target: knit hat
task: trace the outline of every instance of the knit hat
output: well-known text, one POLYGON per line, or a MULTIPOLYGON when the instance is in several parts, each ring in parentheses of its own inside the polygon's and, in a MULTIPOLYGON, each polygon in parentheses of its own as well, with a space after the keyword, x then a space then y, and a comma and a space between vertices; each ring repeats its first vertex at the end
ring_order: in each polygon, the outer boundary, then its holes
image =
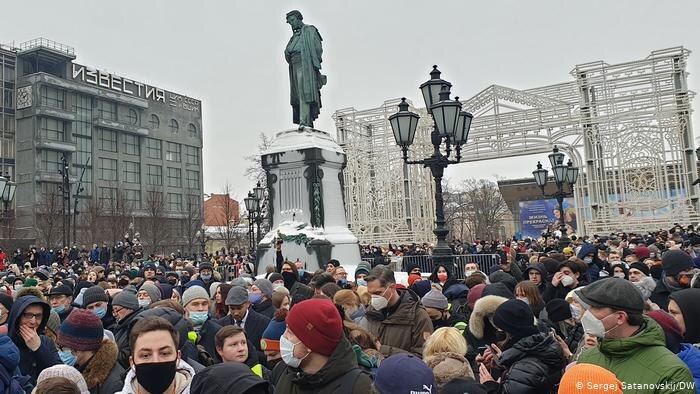
POLYGON ((58 333, 60 325, 61 324, 60 317, 57 312, 51 310, 47 321, 46 326, 49 329, 54 333, 58 333))
POLYGON ((410 261, 405 263, 404 267, 404 271, 408 273, 417 268, 420 270, 421 267, 420 266, 418 262, 414 260, 412 260, 410 261))
POLYGON ((419 297, 423 297, 426 294, 431 290, 431 282, 427 280, 420 280, 422 281, 418 281, 414 282, 411 288, 419 297))
POLYGON ((247 290, 244 288, 239 286, 235 286, 230 289, 226 298, 225 303, 227 306, 232 305, 241 305, 248 301, 249 298, 247 290))
POLYGON ((215 297, 217 288, 221 285, 221 282, 213 282, 209 287, 209 296, 212 300, 215 297))
POLYGON ((193 286, 184 291, 182 295, 182 303, 183 307, 186 307, 188 303, 196 299, 203 299, 208 300, 209 296, 208 292, 203 288, 199 286, 193 286))
POLYGON ((645 274, 643 275, 649 276, 650 272, 649 267, 645 264, 641 262, 633 262, 635 263, 630 264, 629 269, 636 269, 645 274))
POLYGON ((73 296, 73 291, 66 285, 61 284, 61 285, 53 287, 51 289, 48 294, 48 296, 61 295, 69 296, 69 297, 73 296))
POLYGON ((692 259, 688 254, 680 250, 669 250, 662 254, 662 266, 664 271, 667 276, 674 276, 678 275, 682 271, 691 270, 694 266, 692 259))
POLYGON ((207 262, 201 262, 198 267, 200 272, 203 270, 208 269, 213 271, 213 268, 211 263, 207 262))
POLYGON ((325 356, 329 356, 333 353, 343 336, 343 326, 341 317, 335 305, 330 300, 316 299, 308 299, 300 302, 294 305, 287 316, 286 322, 289 329, 303 344, 314 352, 325 356))
POLYGON ((563 299, 559 298, 554 298, 546 304, 545 310, 546 309, 549 320, 553 322, 559 322, 567 319, 572 318, 571 309, 569 303, 563 299))
POLYGON ((258 279, 253 282, 253 284, 259 288, 263 295, 269 299, 272 298, 273 289, 272 284, 269 280, 262 278, 263 279, 258 279))
POLYGON ((655 310, 647 313, 647 316, 654 320, 660 325, 664 332, 666 341, 666 347, 676 355, 680 350, 680 345, 683 341, 683 334, 680 327, 675 319, 668 313, 662 310, 655 310))
POLYGON ((419 393, 437 393, 437 384, 432 370, 419 358, 412 354, 406 353, 397 353, 383 360, 377 370, 374 383, 376 390, 381 394, 406 393, 412 392, 419 393))
POLYGON ((38 283, 37 279, 33 278, 29 278, 27 279, 26 279, 23 285, 23 287, 34 287, 38 285, 38 283))
POLYGON ((359 263, 358 264, 355 270, 355 276, 356 280, 359 274, 363 274, 368 275, 371 269, 371 265, 367 262, 363 261, 359 263))
POLYGON ((96 350, 101 347, 104 334, 104 330, 100 318, 91 311, 83 309, 74 308, 60 326, 57 338, 58 345, 72 350, 83 351, 96 350))
POLYGON ((270 320, 270 321, 267 327, 262 334, 261 339, 261 348, 264 352, 266 350, 275 351, 280 351, 280 338, 283 334, 286 329, 286 322, 284 319, 280 320, 274 318, 270 320))
POLYGON ((640 245, 641 246, 637 246, 634 250, 634 253, 639 260, 642 261, 649 258, 650 256, 650 250, 646 246, 640 245))
POLYGON ((632 283, 627 280, 613 277, 598 280, 580 290, 577 290, 575 294, 587 305, 597 307, 608 307, 623 311, 642 313, 644 309, 644 302, 641 293, 632 283))
POLYGON ((276 282, 277 281, 282 281, 284 280, 281 274, 277 273, 272 273, 268 278, 268 280, 272 283, 276 282))
POLYGON ((5 293, 0 292, 0 304, 3 305, 8 312, 8 315, 11 310, 14 302, 13 298, 5 293))
POLYGON ((467 297, 467 304, 470 310, 474 310, 474 305, 478 299, 482 297, 483 291, 486 286, 487 285, 482 283, 474 286, 470 289, 468 294, 467 297))
POLYGON ((137 310, 140 308, 137 297, 134 293, 127 291, 122 291, 114 296, 112 303, 113 306, 119 306, 128 309, 133 310, 137 310))
POLYGON ((501 304, 496 310, 493 317, 493 322, 496 327, 517 338, 523 338, 527 336, 532 335, 538 332, 538 328, 535 324, 535 319, 532 310, 528 304, 516 299, 511 299, 501 304))
POLYGON ((495 295, 510 299, 514 298, 514 294, 512 290, 511 290, 503 283, 493 283, 486 285, 482 293, 482 297, 490 295, 495 295))
POLYGON ((155 285, 150 282, 144 282, 140 288, 139 290, 145 290, 148 294, 151 300, 151 302, 155 302, 161 300, 161 292, 159 288, 155 285))
POLYGON ((407 280, 408 286, 412 286, 416 281, 422 280, 422 279, 421 275, 417 274, 410 274, 408 277, 408 282, 407 280))
POLYGON ((448 306, 448 302, 447 298, 443 295, 441 291, 434 289, 431 290, 421 298, 421 303, 424 307, 429 308, 433 308, 437 309, 446 310, 448 306))
POLYGON ((102 287, 98 286, 94 286, 89 288, 84 292, 83 297, 82 307, 85 308, 92 303, 103 301, 101 302, 109 302, 109 298, 102 287))
POLYGON ((607 387, 609 392, 618 392, 622 393, 623 389, 622 384, 613 373, 597 365, 592 364, 580 363, 567 369, 561 379, 558 392, 562 394, 587 393, 599 393, 601 387, 607 387))
POLYGON ((451 380, 444 385, 441 392, 443 394, 462 394, 466 393, 473 394, 487 394, 486 387, 475 380, 470 378, 457 378, 451 380))
POLYGON ((73 367, 63 364, 57 364, 41 371, 37 379, 37 385, 44 380, 56 377, 63 377, 76 384, 81 393, 82 394, 90 394, 85 379, 79 371, 73 367))

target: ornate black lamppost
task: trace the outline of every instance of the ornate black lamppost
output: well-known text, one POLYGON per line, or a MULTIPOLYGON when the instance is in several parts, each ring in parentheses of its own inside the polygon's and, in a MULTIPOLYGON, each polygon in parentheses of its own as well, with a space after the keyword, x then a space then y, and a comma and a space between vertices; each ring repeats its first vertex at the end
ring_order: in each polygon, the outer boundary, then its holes
POLYGON ((451 258, 452 252, 446 240, 449 231, 445 224, 443 193, 441 184, 445 169, 451 164, 455 164, 461 162, 461 146, 466 143, 473 115, 462 110, 462 105, 456 96, 455 100, 449 99, 451 83, 440 79, 440 71, 434 65, 430 80, 420 85, 426 108, 433 119, 433 130, 431 134, 431 142, 434 148, 433 154, 425 159, 415 160, 408 160, 408 148, 413 142, 419 118, 417 114, 409 111, 409 106, 404 97, 399 105, 399 111, 389 117, 390 122, 397 145, 401 147, 403 154, 403 159, 406 164, 415 164, 430 168, 435 182, 436 226, 434 233, 438 239, 432 253, 433 257, 433 264, 448 264, 451 258), (450 159, 453 146, 457 155, 454 160, 450 159))
POLYGON ((557 189, 555 193, 549 195, 545 193, 545 189, 548 179, 548 171, 542 167, 542 165, 538 160, 537 168, 533 173, 535 181, 540 188, 545 198, 556 198, 559 208, 559 228, 561 235, 559 242, 559 251, 561 251, 570 244, 570 240, 566 234, 567 232, 564 219, 565 216, 563 206, 564 198, 573 196, 573 187, 577 180, 579 173, 579 169, 575 167, 570 159, 566 165, 563 164, 564 158, 564 154, 555 146, 552 154, 548 155, 557 189), (568 184, 570 191, 566 191, 565 184, 568 184))

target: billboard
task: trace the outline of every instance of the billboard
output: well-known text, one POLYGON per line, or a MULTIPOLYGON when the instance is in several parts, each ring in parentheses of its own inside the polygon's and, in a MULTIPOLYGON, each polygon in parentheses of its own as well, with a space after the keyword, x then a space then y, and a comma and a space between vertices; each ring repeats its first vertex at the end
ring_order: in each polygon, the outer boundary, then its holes
MULTIPOLYGON (((523 238, 539 238, 543 232, 554 231, 559 228, 559 220, 560 214, 557 201, 554 199, 544 199, 540 200, 524 201, 519 202, 520 214, 520 233, 523 238)), ((564 220, 567 230, 567 234, 576 234, 577 222, 575 206, 573 198, 566 198, 563 203, 564 215, 564 220)))

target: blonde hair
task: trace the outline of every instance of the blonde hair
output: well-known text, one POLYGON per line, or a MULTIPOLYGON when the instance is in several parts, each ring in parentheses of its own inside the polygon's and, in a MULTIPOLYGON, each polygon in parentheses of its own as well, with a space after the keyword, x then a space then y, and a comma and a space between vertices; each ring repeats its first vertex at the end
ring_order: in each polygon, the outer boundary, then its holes
POLYGON ((359 307, 361 301, 359 295, 354 292, 353 290, 344 289, 336 292, 333 298, 334 303, 343 306, 343 307, 351 305, 355 307, 359 307))
POLYGON ((426 341, 423 350, 423 359, 438 353, 450 352, 465 355, 467 351, 467 344, 465 339, 455 327, 443 327, 434 331, 426 341))
POLYGON ((357 286, 357 287, 356 291, 359 297, 362 304, 366 307, 368 307, 371 301, 371 296, 368 292, 366 286, 357 286))

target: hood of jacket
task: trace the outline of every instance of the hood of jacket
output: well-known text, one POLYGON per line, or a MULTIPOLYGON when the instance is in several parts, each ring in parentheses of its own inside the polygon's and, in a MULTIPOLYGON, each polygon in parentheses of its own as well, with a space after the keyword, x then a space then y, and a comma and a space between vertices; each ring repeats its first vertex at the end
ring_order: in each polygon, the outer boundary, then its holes
POLYGON ((557 341, 548 333, 541 332, 536 334, 522 338, 516 342, 509 348, 504 350, 499 360, 499 364, 506 367, 509 367, 518 361, 526 357, 532 357, 537 359, 552 369, 563 368, 565 363, 561 347, 557 341))
POLYGON ((596 248, 593 244, 589 243, 584 243, 581 248, 578 254, 577 253, 577 258, 583 260, 584 257, 589 254, 593 253, 594 255, 594 261, 596 258, 596 248))
POLYGON ((308 387, 319 388, 332 381, 341 377, 351 369, 358 366, 356 356, 347 339, 343 336, 326 364, 316 373, 312 375, 306 374, 300 369, 288 368, 295 373, 291 379, 294 384, 304 387, 308 387))
POLYGON ((8 323, 8 336, 17 344, 23 344, 24 342, 19 334, 19 321, 22 314, 30 305, 39 304, 43 310, 42 320, 37 330, 38 334, 43 334, 51 311, 49 304, 37 297, 32 295, 28 295, 17 298, 14 303, 8 316, 7 325, 8 323))
POLYGON ((445 288, 443 292, 448 301, 452 301, 458 299, 466 299, 469 291, 468 287, 464 283, 460 282, 456 282, 450 286, 445 288))
POLYGON ((541 276, 541 283, 546 283, 547 279, 547 273, 546 269, 544 265, 540 263, 535 263, 537 264, 532 264, 528 265, 523 273, 524 275, 524 280, 529 280, 528 273, 529 270, 535 270, 539 272, 541 276))
POLYGON ((656 346, 660 346, 665 348, 666 344, 664 331, 654 320, 645 316, 645 325, 639 333, 631 337, 619 339, 603 339, 599 344, 599 348, 600 352, 609 357, 624 358, 630 357, 642 347, 656 346))
MULTIPOLYGON (((195 371, 191 366, 184 361, 180 359, 177 368, 175 376, 176 386, 175 392, 178 394, 184 394, 189 393, 190 387, 195 371)), ((124 386, 120 394, 137 394, 137 384, 138 384, 135 371, 133 367, 129 369, 124 382, 124 386)))
POLYGON ((213 394, 245 392, 254 388, 265 388, 269 387, 269 383, 251 373, 251 368, 244 364, 235 362, 228 362, 213 365, 197 373, 192 380, 191 391, 201 394, 213 394))
MULTIPOLYGON (((411 325, 415 324, 415 318, 418 309, 423 307, 420 303, 420 298, 412 291, 408 289, 396 289, 400 297, 399 305, 395 311, 390 315, 386 316, 383 311, 378 311, 370 306, 364 315, 373 319, 374 320, 391 322, 393 324, 411 325)), ((386 309, 390 308, 388 305, 386 309)))
POLYGON ((696 343, 700 343, 700 302, 697 301, 700 299, 700 289, 695 288, 691 288, 674 292, 669 295, 669 299, 674 300, 678 305, 682 313, 686 329, 684 337, 685 342, 696 343))
POLYGON ((147 317, 154 316, 162 317, 170 322, 178 333, 179 335, 179 342, 180 350, 188 341, 188 332, 193 330, 192 324, 179 313, 173 309, 165 307, 160 307, 153 309, 146 309, 141 312, 130 321, 130 330, 139 321, 147 317))
POLYGON ((440 386, 455 378, 474 378, 473 372, 471 366, 464 356, 451 352, 446 352, 444 353, 437 353, 424 359, 425 363, 432 369, 438 384, 440 386))
POLYGON ((494 295, 489 295, 481 298, 474 303, 474 308, 469 319, 469 329, 476 339, 484 339, 485 327, 485 320, 490 317, 492 317, 498 307, 508 299, 506 298, 494 295))
POLYGON ((116 364, 118 355, 118 349, 116 343, 110 340, 104 339, 101 346, 83 369, 82 374, 86 382, 87 386, 91 390, 104 383, 107 378, 116 364))

